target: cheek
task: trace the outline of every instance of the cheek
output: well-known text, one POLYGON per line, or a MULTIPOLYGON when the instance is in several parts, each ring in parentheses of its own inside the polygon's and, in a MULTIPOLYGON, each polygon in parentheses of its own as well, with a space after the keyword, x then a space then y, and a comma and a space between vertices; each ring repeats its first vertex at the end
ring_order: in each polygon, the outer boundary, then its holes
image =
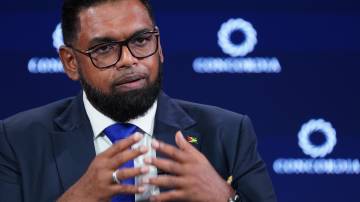
POLYGON ((146 65, 149 73, 149 79, 151 83, 153 83, 157 80, 159 72, 160 60, 157 58, 155 57, 146 65))
POLYGON ((83 77, 89 85, 93 86, 92 87, 102 91, 103 92, 108 93, 106 92, 110 92, 110 85, 111 87, 110 81, 110 77, 109 72, 99 70, 94 67, 89 66, 82 69, 82 73, 83 77))

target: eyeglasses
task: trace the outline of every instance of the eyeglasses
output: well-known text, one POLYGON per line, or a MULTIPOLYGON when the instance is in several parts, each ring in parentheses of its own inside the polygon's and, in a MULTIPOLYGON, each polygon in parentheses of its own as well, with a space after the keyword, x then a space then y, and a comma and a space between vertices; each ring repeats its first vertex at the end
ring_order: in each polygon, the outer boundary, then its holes
POLYGON ((109 68, 113 66, 118 63, 121 57, 122 51, 122 47, 126 46, 130 52, 132 56, 138 59, 143 59, 151 56, 155 54, 158 49, 158 44, 159 32, 156 27, 153 31, 148 31, 137 34, 131 37, 124 41, 118 41, 103 43, 97 45, 88 49, 89 50, 83 51, 79 50, 71 46, 67 46, 78 52, 89 57, 94 66, 100 69, 104 69, 109 68))

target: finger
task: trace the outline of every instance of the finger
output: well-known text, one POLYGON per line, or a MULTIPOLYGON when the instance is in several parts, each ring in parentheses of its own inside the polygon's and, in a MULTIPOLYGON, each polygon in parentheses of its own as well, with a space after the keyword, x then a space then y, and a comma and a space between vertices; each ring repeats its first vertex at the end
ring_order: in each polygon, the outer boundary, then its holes
POLYGON ((112 157, 113 158, 109 160, 112 162, 111 168, 115 168, 114 169, 119 167, 125 163, 138 157, 148 152, 148 150, 146 147, 142 146, 140 148, 136 149, 129 149, 121 152, 112 157))
POLYGON ((183 187, 186 182, 181 178, 176 176, 166 175, 159 175, 161 176, 151 178, 143 181, 145 184, 149 184, 154 185, 159 187, 168 188, 178 188, 183 187))
POLYGON ((169 173, 177 175, 182 175, 184 170, 182 167, 183 167, 181 164, 175 161, 169 159, 153 158, 145 158, 144 161, 145 163, 150 164, 163 171, 169 173))
POLYGON ((149 167, 147 166, 143 167, 135 168, 128 168, 120 169, 116 172, 117 176, 118 179, 121 180, 129 178, 133 178, 140 175, 145 174, 149 172, 149 167))
MULTIPOLYGON (((186 196, 184 192, 183 191, 173 190, 172 191, 164 192, 163 192, 158 195, 154 195, 150 197, 150 201, 155 202, 173 201, 180 201, 185 200, 186 196)), ((192 196, 187 196, 190 197, 192 196)))
POLYGON ((143 137, 143 135, 137 133, 127 138, 117 142, 114 144, 108 149, 101 154, 105 156, 111 157, 117 154, 118 153, 130 148, 132 145, 140 141, 143 137))
POLYGON ((110 187, 110 190, 113 196, 119 194, 135 194, 142 193, 146 190, 145 189, 143 186, 125 185, 119 184, 121 185, 115 184, 110 187))
POLYGON ((152 143, 152 147, 156 150, 161 152, 162 153, 166 155, 170 158, 180 162, 185 162, 187 159, 187 157, 183 151, 171 145, 167 144, 163 142, 158 141, 154 139, 153 139, 152 143))
POLYGON ((175 136, 175 141, 178 147, 182 150, 192 152, 197 151, 194 146, 189 143, 184 137, 181 131, 178 131, 175 136))

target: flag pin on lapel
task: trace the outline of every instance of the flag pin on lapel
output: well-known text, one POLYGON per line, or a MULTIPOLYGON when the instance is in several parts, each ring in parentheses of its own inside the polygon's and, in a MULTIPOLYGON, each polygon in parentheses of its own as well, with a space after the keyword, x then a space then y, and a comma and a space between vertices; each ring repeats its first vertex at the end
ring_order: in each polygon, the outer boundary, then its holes
POLYGON ((187 138, 186 138, 189 143, 194 144, 198 144, 198 139, 196 138, 197 137, 187 136, 187 138))

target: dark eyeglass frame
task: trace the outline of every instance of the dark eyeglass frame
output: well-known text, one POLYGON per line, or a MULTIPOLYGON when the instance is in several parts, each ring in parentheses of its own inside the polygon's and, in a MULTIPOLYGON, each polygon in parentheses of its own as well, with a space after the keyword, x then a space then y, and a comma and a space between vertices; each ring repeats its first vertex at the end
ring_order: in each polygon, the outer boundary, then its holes
POLYGON ((113 67, 116 64, 120 61, 122 53, 122 49, 124 45, 125 46, 127 47, 132 56, 140 60, 143 59, 150 57, 155 54, 158 50, 159 46, 159 38, 160 34, 158 28, 156 27, 151 31, 147 31, 136 34, 125 40, 121 41, 106 42, 98 44, 86 50, 81 50, 77 49, 70 45, 66 46, 90 58, 91 61, 94 66, 99 69, 105 69, 113 67), (106 45, 109 44, 116 44, 120 46, 120 50, 118 53, 118 59, 112 64, 104 67, 100 67, 95 64, 94 59, 91 55, 96 48, 100 46, 106 45), (146 56, 140 57, 135 56, 131 49, 129 47, 129 42, 143 34, 155 34, 156 40, 156 47, 154 51, 150 54, 146 56))

